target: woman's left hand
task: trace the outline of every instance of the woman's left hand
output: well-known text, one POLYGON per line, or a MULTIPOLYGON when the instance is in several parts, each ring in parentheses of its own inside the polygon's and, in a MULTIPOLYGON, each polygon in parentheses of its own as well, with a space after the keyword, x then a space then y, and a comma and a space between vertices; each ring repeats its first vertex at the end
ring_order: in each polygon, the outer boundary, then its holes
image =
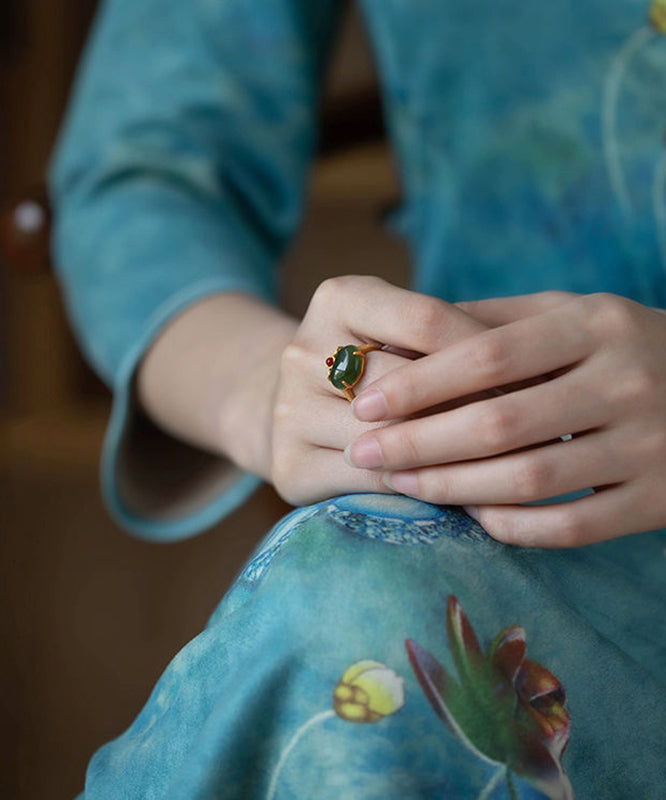
POLYGON ((492 328, 398 368, 367 387, 352 404, 357 419, 367 421, 409 419, 363 434, 347 449, 346 457, 353 466, 383 470, 385 482, 395 491, 430 502, 463 505, 495 539, 511 544, 547 547, 572 547, 666 526, 666 313, 616 295, 605 293, 583 295, 559 291, 457 304, 460 308, 492 328), (442 411, 436 406, 486 390, 504 388, 501 394, 442 411), (519 505, 588 488, 596 490, 581 499, 537 506, 519 505))

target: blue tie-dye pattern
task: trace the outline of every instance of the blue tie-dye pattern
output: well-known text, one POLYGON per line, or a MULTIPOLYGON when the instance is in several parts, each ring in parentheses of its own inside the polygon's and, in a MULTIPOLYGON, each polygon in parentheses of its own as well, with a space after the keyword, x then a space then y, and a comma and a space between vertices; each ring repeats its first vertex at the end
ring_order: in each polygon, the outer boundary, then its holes
MULTIPOLYGON (((367 495, 335 499, 290 515, 266 540, 204 629, 170 664, 134 725, 93 757, 86 780, 85 800, 264 798, 281 753, 304 722, 331 708, 333 688, 347 667, 360 659, 377 659, 405 678, 406 702, 398 712, 369 725, 327 717, 294 747, 279 777, 276 798, 478 798, 496 770, 462 744, 437 718, 410 669, 403 642, 413 638, 454 673, 444 628, 446 597, 456 594, 485 646, 501 628, 517 623, 526 630, 529 656, 553 671, 567 689, 572 741, 563 761, 578 800, 660 800, 666 783, 666 624, 666 536, 658 531, 573 551, 525 550, 496 543, 460 511, 392 498, 367 495)), ((134 369, 154 335, 183 307, 210 293, 234 289, 274 297, 277 264, 300 219, 307 169, 315 145, 316 97, 338 10, 335 0, 106 0, 102 5, 50 174, 56 212, 54 252, 74 324, 91 361, 114 389, 114 407, 103 463, 105 497, 122 524, 151 539, 178 538, 210 525, 243 500, 258 482, 248 475, 216 502, 179 520, 137 519, 118 499, 113 471, 128 414, 134 369)), ((361 0, 381 74, 388 128, 401 167, 404 197, 395 222, 413 248, 415 288, 452 300, 558 289, 616 292, 651 305, 666 306, 664 162, 666 35, 647 26, 648 2, 593 0, 526 3, 521 0, 361 0)), ((516 778, 520 800, 545 796, 516 778)), ((505 782, 492 791, 493 800, 510 797, 505 782)))

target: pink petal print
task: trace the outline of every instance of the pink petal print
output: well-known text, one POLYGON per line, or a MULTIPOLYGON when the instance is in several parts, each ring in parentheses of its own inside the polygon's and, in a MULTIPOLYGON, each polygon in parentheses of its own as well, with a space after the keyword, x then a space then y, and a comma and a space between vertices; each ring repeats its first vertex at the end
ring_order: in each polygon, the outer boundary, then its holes
POLYGON ((519 626, 512 626, 500 632, 489 648, 488 656, 493 664, 507 679, 513 686, 524 660, 526 651, 526 637, 524 629, 519 626))
POLYGON ((527 702, 531 702, 537 698, 549 695, 559 703, 564 703, 566 698, 565 691, 560 681, 548 670, 540 664, 530 659, 524 659, 523 668, 517 680, 516 687, 523 699, 527 702))
POLYGON ((529 715, 539 730, 542 742, 556 759, 560 759, 564 753, 568 744, 570 736, 570 717, 564 706, 555 701, 543 702, 526 706, 529 715))
POLYGON ((447 631, 450 650, 462 684, 466 687, 473 686, 476 679, 485 666, 485 659, 473 629, 460 604, 454 595, 449 595, 447 606, 447 631))

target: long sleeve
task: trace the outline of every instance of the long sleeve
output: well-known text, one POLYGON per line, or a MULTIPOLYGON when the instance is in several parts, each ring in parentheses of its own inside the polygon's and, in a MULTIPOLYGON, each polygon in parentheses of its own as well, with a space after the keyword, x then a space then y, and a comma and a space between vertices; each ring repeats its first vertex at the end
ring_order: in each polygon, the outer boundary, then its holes
POLYGON ((171 539, 191 535, 219 520, 247 497, 259 481, 220 459, 187 447, 152 429, 148 435, 161 453, 165 487, 159 487, 141 449, 148 423, 140 418, 133 395, 133 379, 142 354, 166 323, 186 306, 214 292, 245 291, 270 300, 274 295, 276 265, 300 220, 307 172, 316 138, 316 120, 321 78, 335 25, 338 3, 328 0, 106 0, 98 12, 50 169, 50 191, 55 210, 54 258, 70 317, 84 353, 114 393, 113 406, 102 457, 102 490, 109 509, 123 526, 146 538, 171 539), (156 501, 137 498, 155 491, 156 501))

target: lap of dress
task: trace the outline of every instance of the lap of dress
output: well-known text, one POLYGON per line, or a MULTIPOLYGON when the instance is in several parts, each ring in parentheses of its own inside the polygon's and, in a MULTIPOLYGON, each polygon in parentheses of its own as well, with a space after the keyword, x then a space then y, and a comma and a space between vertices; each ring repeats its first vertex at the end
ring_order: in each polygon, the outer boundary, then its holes
POLYGON ((211 618, 206 628, 171 661, 132 727, 93 756, 86 777, 84 800, 282 800, 503 799, 662 800, 666 787, 666 532, 651 532, 572 550, 526 549, 498 544, 459 508, 432 506, 403 497, 350 495, 293 511, 270 532, 211 618))

